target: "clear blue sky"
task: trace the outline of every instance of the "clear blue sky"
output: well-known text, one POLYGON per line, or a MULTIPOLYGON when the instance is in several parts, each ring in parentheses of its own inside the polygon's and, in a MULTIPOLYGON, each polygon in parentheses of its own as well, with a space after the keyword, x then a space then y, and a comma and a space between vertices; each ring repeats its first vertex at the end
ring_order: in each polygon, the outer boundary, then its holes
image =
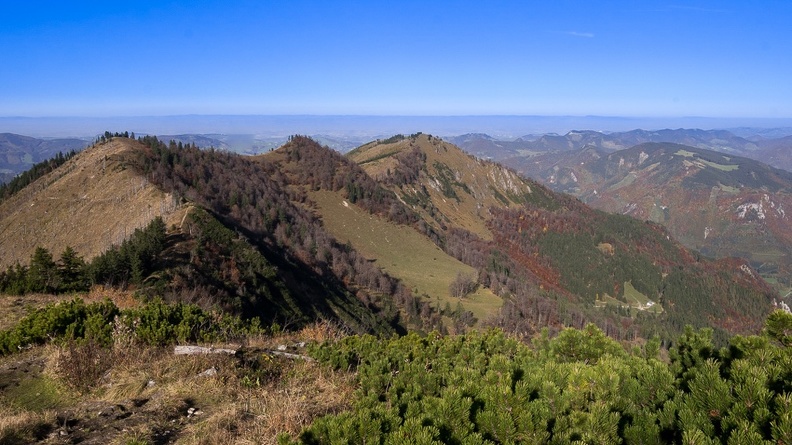
POLYGON ((45 2, 33 1, 5 1, 0 8, 0 116, 122 116, 192 114, 288 114, 479 115, 496 114, 648 116, 792 117, 792 1, 611 1, 353 1, 175 1, 45 2))

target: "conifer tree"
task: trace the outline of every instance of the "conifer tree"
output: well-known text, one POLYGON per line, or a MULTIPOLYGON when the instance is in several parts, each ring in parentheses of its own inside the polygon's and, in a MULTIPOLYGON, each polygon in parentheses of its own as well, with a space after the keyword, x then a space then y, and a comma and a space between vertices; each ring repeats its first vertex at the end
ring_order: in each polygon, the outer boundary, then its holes
POLYGON ((58 266, 58 272, 60 284, 60 291, 66 292, 79 291, 84 291, 88 289, 88 279, 86 268, 86 264, 82 257, 78 255, 76 251, 71 246, 67 246, 61 254, 58 266))
POLYGON ((58 287, 58 268, 50 252, 46 249, 42 247, 37 247, 31 259, 27 275, 27 292, 46 292, 51 293, 55 292, 58 287))

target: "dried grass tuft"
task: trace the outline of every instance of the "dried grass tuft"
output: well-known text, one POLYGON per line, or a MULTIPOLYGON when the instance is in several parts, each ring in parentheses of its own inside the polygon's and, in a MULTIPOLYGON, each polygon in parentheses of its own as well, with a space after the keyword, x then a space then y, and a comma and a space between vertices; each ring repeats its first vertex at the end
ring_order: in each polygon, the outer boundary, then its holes
POLYGON ((109 298, 121 310, 139 306, 142 303, 134 297, 134 291, 117 289, 112 287, 100 285, 94 285, 90 290, 83 298, 86 303, 100 302, 107 298, 109 298))
POLYGON ((320 343, 326 341, 336 341, 348 336, 352 333, 347 328, 331 320, 320 320, 320 321, 312 324, 300 330, 297 336, 307 341, 320 343))
POLYGON ((23 411, 15 411, 10 408, 0 405, 0 444, 6 444, 29 443, 37 440, 41 440, 50 430, 55 418, 54 412, 50 411, 41 412, 23 411))
POLYGON ((231 396, 224 404, 218 404, 201 422, 191 425, 182 432, 180 440, 187 444, 200 445, 218 443, 257 444, 277 444, 277 434, 284 433, 296 435, 319 417, 349 409, 355 387, 353 374, 330 370, 314 362, 291 362, 283 372, 282 378, 258 387, 246 387, 239 381, 226 381, 226 392, 231 396))

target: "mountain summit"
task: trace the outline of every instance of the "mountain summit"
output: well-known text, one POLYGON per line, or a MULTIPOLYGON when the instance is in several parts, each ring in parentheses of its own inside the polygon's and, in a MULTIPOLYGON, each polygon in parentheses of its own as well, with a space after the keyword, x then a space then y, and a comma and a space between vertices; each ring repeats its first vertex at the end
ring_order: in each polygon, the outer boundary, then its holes
POLYGON ((454 227, 464 228, 488 240, 492 235, 486 224, 492 215, 489 209, 518 207, 529 201, 546 200, 552 199, 545 188, 498 164, 469 156, 456 146, 432 135, 417 134, 409 137, 398 136, 382 141, 376 141, 362 146, 346 155, 358 163, 367 173, 397 194, 401 200, 439 228, 454 227))

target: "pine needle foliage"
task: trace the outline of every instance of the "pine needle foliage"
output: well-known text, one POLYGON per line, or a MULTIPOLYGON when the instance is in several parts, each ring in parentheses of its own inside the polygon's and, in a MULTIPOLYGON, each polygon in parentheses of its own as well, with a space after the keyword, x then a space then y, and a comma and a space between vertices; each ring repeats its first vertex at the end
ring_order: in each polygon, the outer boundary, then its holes
POLYGON ((792 315, 775 312, 769 317, 764 335, 732 338, 729 346, 718 350, 712 346, 712 331, 687 329, 670 353, 671 362, 660 361, 652 344, 628 352, 591 324, 582 330, 566 329, 553 339, 545 335, 529 347, 497 330, 448 337, 435 333, 423 337, 413 334, 388 340, 367 336, 354 336, 315 347, 311 354, 328 367, 356 371, 358 387, 352 410, 320 418, 295 438, 281 436, 281 444, 356 444, 360 443, 481 444, 547 443, 556 444, 755 444, 790 443, 792 424, 792 401, 789 384, 792 373, 792 351, 786 345, 785 323, 792 320, 792 315))

